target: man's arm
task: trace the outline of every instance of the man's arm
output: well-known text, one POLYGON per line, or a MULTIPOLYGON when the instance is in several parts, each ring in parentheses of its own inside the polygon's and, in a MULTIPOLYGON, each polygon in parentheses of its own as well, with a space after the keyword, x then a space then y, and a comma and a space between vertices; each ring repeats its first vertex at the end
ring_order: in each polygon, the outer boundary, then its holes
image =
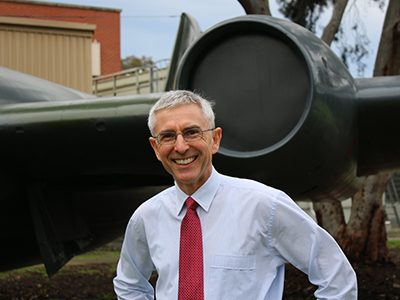
POLYGON ((122 246, 120 259, 117 268, 117 275, 114 279, 114 289, 117 295, 118 299, 140 300, 149 299, 154 299, 154 291, 151 285, 148 281, 154 268, 153 264, 150 257, 149 251, 145 237, 141 233, 135 222, 134 217, 132 217, 127 227, 123 244, 122 246))
POLYGON ((323 229, 319 226, 286 195, 282 194, 278 200, 272 226, 271 239, 273 249, 288 262, 308 275, 308 277, 311 283, 318 286, 315 296, 318 299, 331 299, 352 300, 357 299, 357 281, 355 272, 344 254, 334 239, 323 229))

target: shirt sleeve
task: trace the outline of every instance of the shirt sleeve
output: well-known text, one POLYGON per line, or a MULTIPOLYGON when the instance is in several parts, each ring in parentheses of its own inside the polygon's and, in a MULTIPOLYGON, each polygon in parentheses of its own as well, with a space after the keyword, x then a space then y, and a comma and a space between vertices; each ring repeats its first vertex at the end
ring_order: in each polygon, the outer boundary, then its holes
POLYGON ((357 299, 357 282, 356 275, 351 265, 335 240, 311 218, 291 199, 282 192, 277 199, 270 223, 270 235, 271 246, 275 253, 283 259, 308 275, 309 281, 318 287, 314 295, 318 299, 331 300, 335 299, 348 300, 352 300, 357 299))
POLYGON ((120 259, 117 266, 117 275, 114 279, 114 290, 119 300, 125 299, 134 300, 154 299, 154 289, 148 281, 154 268, 150 255, 148 246, 145 238, 144 231, 142 231, 135 220, 135 214, 130 220, 127 227, 124 240, 121 251, 120 259))

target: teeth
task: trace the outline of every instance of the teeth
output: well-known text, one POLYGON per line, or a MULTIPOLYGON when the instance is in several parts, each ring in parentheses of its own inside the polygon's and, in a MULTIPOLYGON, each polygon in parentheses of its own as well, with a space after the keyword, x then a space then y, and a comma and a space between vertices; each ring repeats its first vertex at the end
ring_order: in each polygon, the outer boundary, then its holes
POLYGON ((194 161, 196 159, 194 158, 189 158, 187 159, 175 160, 176 163, 182 165, 188 164, 194 161))

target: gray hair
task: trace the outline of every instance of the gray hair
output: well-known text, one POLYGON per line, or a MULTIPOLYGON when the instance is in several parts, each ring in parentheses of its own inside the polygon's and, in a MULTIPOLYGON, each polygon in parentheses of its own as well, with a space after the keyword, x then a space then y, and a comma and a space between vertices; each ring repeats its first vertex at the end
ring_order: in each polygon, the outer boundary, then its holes
POLYGON ((153 106, 150 110, 148 120, 148 126, 150 130, 152 136, 154 136, 154 130, 156 123, 156 115, 157 111, 164 109, 168 109, 178 107, 184 105, 194 104, 198 105, 201 109, 203 113, 204 118, 209 124, 210 128, 215 128, 215 116, 214 112, 212 108, 214 103, 201 97, 201 96, 190 91, 180 90, 175 91, 170 91, 164 94, 153 106))

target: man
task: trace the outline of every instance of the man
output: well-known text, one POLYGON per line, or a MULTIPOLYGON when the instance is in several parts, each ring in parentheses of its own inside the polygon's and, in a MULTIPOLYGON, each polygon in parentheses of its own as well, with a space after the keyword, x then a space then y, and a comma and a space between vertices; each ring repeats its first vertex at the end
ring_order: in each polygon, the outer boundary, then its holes
POLYGON ((128 224, 114 285, 119 299, 153 299, 153 290, 148 280, 153 270, 157 270, 159 276, 156 289, 156 300, 172 299, 187 300, 191 299, 228 300, 282 299, 285 263, 290 263, 308 275, 311 282, 319 287, 315 294, 318 299, 357 299, 357 283, 354 271, 336 242, 306 214, 284 193, 254 181, 229 177, 220 174, 212 167, 212 157, 218 150, 222 135, 222 128, 215 128, 213 111, 210 103, 194 93, 186 91, 172 91, 163 95, 150 111, 148 123, 152 135, 150 142, 158 159, 175 180, 175 186, 167 189, 142 204, 134 213, 128 224))

